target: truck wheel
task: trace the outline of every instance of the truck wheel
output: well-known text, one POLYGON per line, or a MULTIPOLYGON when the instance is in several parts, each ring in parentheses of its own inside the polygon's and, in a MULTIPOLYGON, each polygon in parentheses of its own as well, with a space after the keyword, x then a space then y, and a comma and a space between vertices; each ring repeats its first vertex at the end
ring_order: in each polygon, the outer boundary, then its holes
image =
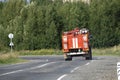
POLYGON ((92 60, 92 54, 91 47, 89 47, 88 56, 87 54, 86 60, 92 60))
POLYGON ((72 56, 67 55, 67 58, 66 56, 65 61, 71 61, 72 60, 72 56))

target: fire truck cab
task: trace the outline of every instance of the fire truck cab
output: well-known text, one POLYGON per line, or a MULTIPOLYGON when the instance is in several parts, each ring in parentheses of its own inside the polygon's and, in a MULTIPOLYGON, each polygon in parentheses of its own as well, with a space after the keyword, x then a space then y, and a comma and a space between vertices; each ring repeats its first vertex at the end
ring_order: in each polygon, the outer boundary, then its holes
POLYGON ((92 60, 92 54, 89 38, 90 34, 88 29, 84 28, 83 29, 75 28, 75 29, 70 31, 64 32, 63 31, 62 38, 62 49, 64 53, 64 57, 65 61, 70 60, 72 60, 72 57, 78 56, 82 56, 85 57, 86 60, 92 60))

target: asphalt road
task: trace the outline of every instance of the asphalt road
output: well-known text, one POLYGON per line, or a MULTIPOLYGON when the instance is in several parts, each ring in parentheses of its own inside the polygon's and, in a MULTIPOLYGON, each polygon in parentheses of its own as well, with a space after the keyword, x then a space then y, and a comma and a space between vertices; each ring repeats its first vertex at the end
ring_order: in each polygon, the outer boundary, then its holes
POLYGON ((120 62, 120 57, 103 56, 99 56, 93 57, 93 60, 85 60, 84 58, 80 57, 73 58, 73 60, 71 61, 64 61, 63 56, 35 56, 23 57, 25 56, 21 57, 21 58, 29 60, 29 62, 21 63, 17 64, 9 65, 0 66, 0 80, 117 80, 117 71, 116 66, 117 62, 120 62))

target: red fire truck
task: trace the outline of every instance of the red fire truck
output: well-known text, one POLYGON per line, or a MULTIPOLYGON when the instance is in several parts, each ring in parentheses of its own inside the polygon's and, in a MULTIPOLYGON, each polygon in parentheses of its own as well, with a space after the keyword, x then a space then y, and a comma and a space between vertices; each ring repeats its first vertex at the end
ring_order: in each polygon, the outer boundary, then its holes
POLYGON ((83 29, 75 28, 75 29, 70 31, 64 32, 63 31, 62 38, 62 47, 64 54, 64 59, 67 60, 72 60, 72 57, 77 56, 81 56, 85 57, 86 60, 92 60, 92 55, 90 43, 89 38, 90 38, 90 34, 88 29, 84 28, 83 29))

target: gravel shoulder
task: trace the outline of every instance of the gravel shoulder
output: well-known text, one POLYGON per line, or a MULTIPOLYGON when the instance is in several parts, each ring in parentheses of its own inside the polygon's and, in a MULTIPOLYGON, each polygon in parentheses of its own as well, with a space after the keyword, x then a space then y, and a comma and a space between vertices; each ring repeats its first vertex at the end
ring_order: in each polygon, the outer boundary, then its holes
POLYGON ((120 57, 106 56, 96 56, 98 57, 94 57, 94 59, 89 63, 85 65, 81 66, 76 70, 72 73, 68 74, 66 74, 68 75, 61 80, 117 80, 117 62, 120 62, 120 57))

